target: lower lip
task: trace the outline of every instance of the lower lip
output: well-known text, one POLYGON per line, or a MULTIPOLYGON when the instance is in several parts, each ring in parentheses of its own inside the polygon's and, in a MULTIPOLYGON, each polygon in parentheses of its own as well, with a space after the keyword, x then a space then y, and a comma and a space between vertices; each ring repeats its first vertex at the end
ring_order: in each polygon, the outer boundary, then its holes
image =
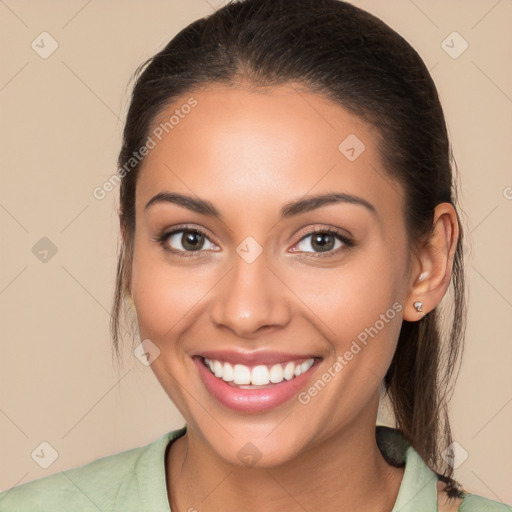
POLYGON ((215 377, 205 365, 201 357, 194 357, 194 361, 199 370, 202 379, 205 386, 209 392, 218 402, 227 407, 234 410, 246 413, 257 413, 267 411, 276 407, 284 403, 297 394, 305 385, 312 375, 312 371, 316 364, 316 359, 314 365, 306 372, 296 377, 289 381, 284 380, 280 383, 272 384, 268 387, 257 389, 242 389, 231 385, 219 378, 215 377))

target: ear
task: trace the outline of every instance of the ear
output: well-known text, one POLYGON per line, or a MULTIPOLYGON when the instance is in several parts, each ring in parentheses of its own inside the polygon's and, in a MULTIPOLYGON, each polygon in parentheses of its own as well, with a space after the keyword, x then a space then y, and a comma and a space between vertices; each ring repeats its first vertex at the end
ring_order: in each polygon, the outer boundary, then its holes
POLYGON ((459 236, 459 226, 456 211, 450 203, 440 203, 435 207, 433 222, 433 230, 431 238, 416 250, 413 257, 411 279, 409 286, 409 291, 404 309, 404 320, 415 321, 422 319, 427 313, 435 308, 441 301, 449 287, 454 257, 459 236), (419 313, 413 305, 417 302, 421 302, 423 311, 419 313))

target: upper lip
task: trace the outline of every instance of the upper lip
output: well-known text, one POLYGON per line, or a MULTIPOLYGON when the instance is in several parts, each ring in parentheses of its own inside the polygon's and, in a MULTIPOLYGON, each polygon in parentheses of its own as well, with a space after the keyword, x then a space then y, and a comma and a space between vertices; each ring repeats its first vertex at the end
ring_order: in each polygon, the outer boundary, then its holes
POLYGON ((296 354, 271 351, 262 351, 254 352, 225 350, 210 350, 201 352, 196 356, 212 360, 216 360, 233 364, 241 364, 246 366, 265 365, 269 365, 293 361, 300 361, 312 358, 316 358, 316 356, 308 354, 296 354))

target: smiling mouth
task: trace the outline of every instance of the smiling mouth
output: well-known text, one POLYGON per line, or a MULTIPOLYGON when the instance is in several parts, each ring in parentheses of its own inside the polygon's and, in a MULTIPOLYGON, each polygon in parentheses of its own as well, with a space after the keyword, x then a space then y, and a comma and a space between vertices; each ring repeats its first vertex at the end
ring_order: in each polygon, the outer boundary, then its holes
POLYGON ((202 362, 210 371, 215 376, 230 385, 242 389, 259 389, 270 386, 274 384, 278 384, 284 380, 289 381, 310 370, 315 361, 315 357, 299 361, 292 361, 270 365, 258 365, 251 367, 241 364, 233 364, 212 359, 202 357, 202 362))

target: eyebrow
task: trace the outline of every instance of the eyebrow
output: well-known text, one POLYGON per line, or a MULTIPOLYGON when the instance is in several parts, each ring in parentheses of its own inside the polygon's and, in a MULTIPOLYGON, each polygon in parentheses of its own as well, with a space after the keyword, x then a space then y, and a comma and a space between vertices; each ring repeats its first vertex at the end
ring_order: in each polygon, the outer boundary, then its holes
MULTIPOLYGON (((343 203, 347 203, 362 206, 375 215, 378 215, 374 206, 366 200, 358 196, 342 193, 330 193, 312 196, 308 196, 298 200, 287 203, 280 209, 280 219, 287 218, 311 211, 330 204, 343 203)), ((222 220, 222 216, 219 211, 210 201, 178 193, 165 191, 157 194, 149 200, 145 207, 146 211, 152 204, 163 203, 171 203, 183 207, 200 214, 217 218, 222 220)))

